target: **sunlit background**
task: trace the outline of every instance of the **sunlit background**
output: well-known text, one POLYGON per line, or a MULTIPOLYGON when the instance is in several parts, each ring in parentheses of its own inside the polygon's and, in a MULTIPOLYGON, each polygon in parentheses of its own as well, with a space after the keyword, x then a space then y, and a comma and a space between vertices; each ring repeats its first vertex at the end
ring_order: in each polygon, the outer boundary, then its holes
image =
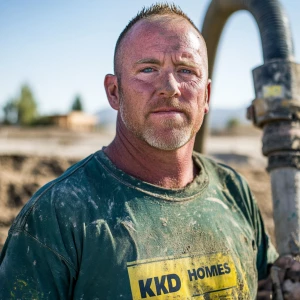
MULTIPOLYGON (((22 84, 28 84, 31 89, 38 104, 39 114, 67 113, 70 109, 75 96, 80 95, 85 112, 94 114, 109 107, 103 86, 103 81, 105 74, 113 72, 113 54, 115 43, 120 33, 127 23, 142 7, 150 5, 154 1, 148 0, 141 1, 135 0, 90 1, 28 0, 24 1, 10 0, 0 0, 0 117, 3 116, 2 108, 8 100, 18 96, 22 84)), ((263 64, 259 33, 253 17, 246 11, 234 13, 226 25, 218 51, 211 104, 212 110, 219 108, 232 109, 240 109, 246 107, 254 97, 254 91, 251 70, 255 67, 263 64)), ((294 41, 296 62, 300 62, 300 36, 298 32, 300 26, 299 22, 300 0, 281 0, 290 20, 294 41)), ((191 18, 200 29, 210 0, 175 0, 174 3, 180 6, 191 18)))
MULTIPOLYGON (((64 170, 77 161, 109 144, 115 135, 115 113, 109 108, 103 85, 104 75, 113 72, 113 54, 116 40, 127 23, 142 7, 151 5, 153 0, 113 0, 109 1, 97 0, 0 0, 0 252, 6 238, 8 230, 18 212, 38 188, 61 174, 64 170)), ((274 223, 272 217, 271 190, 269 178, 265 169, 267 161, 261 152, 261 132, 245 121, 245 109, 254 98, 253 82, 251 73, 252 69, 263 64, 262 53, 258 28, 249 12, 242 11, 234 14, 227 23, 220 43, 214 73, 210 117, 211 134, 206 142, 207 154, 232 166, 246 177, 261 209, 265 224, 274 242, 274 223)), ((281 0, 290 20, 295 49, 295 61, 300 63, 300 47, 299 22, 300 0, 281 0)), ((210 0, 174 0, 190 17, 200 29, 210 0)))

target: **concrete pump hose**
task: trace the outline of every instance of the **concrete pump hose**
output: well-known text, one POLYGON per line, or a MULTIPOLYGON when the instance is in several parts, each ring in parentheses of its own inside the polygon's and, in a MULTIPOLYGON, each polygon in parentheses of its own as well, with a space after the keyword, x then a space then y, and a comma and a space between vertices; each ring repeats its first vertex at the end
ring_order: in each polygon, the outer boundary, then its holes
MULTIPOLYGON (((292 37, 288 19, 279 0, 212 0, 208 8, 201 31, 205 40, 207 45, 209 66, 209 77, 212 78, 215 58, 220 37, 225 24, 228 18, 235 12, 242 10, 247 10, 252 14, 258 25, 262 44, 264 62, 275 60, 281 60, 294 61, 294 51, 292 37)), ((206 117, 202 127, 196 138, 195 149, 200 152, 205 152, 205 141, 207 133, 207 126, 208 118, 206 117)), ((239 41, 236 42, 238 47, 239 41)))

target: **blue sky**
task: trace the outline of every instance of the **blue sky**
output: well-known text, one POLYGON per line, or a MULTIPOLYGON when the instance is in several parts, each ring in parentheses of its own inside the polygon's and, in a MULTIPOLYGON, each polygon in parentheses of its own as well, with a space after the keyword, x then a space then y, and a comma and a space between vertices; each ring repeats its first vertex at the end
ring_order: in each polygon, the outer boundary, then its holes
MULTIPOLYGON (((149 0, 113 0, 109 1, 95 0, 64 0, 0 0, 0 106, 1 110, 7 100, 18 95, 21 84, 26 83, 30 85, 38 102, 40 112, 44 114, 57 113, 64 113, 68 111, 76 94, 81 94, 86 112, 93 113, 109 106, 107 102, 103 84, 105 74, 113 72, 113 56, 114 46, 118 36, 129 20, 141 9, 143 5, 147 6, 154 2, 149 0)), ((263 64, 259 33, 253 18, 248 12, 241 11, 235 14, 230 18, 224 30, 218 52, 213 81, 213 89, 211 103, 211 108, 239 108, 248 105, 254 97, 254 91, 251 70, 255 67, 263 64)), ((300 0, 281 0, 290 20, 294 41, 296 62, 300 63, 300 35, 296 33, 300 28, 300 0)), ((201 29, 203 19, 210 0, 175 0, 174 3, 179 5, 201 29)))

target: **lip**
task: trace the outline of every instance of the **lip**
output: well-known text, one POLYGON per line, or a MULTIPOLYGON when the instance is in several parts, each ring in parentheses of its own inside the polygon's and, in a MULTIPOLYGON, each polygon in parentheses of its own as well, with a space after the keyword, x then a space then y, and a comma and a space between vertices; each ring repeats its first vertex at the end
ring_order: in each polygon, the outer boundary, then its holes
POLYGON ((175 108, 160 108, 151 112, 155 114, 160 114, 175 113, 183 113, 183 111, 175 108))
POLYGON ((165 117, 169 117, 182 116, 183 114, 183 112, 179 111, 158 111, 154 113, 151 113, 155 116, 165 117))
POLYGON ((156 110, 150 114, 153 117, 151 118, 162 120, 172 119, 175 120, 183 119, 184 117, 184 112, 180 110, 176 109, 172 109, 168 108, 170 109, 162 109, 156 110))

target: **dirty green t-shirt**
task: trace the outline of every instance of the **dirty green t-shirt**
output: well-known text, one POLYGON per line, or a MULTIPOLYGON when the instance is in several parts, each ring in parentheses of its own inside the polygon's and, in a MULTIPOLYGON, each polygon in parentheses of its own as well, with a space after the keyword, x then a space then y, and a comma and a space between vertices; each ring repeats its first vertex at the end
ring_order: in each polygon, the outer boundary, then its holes
POLYGON ((226 166, 218 164, 198 154, 194 154, 194 160, 201 171, 193 182, 184 189, 172 190, 162 188, 137 179, 116 168, 103 151, 99 151, 70 168, 60 177, 41 188, 23 208, 11 228, 0 258, 0 299, 167 299, 255 299, 258 278, 265 278, 267 270, 267 263, 275 259, 276 254, 269 244, 258 209, 246 183, 236 172, 226 166))

